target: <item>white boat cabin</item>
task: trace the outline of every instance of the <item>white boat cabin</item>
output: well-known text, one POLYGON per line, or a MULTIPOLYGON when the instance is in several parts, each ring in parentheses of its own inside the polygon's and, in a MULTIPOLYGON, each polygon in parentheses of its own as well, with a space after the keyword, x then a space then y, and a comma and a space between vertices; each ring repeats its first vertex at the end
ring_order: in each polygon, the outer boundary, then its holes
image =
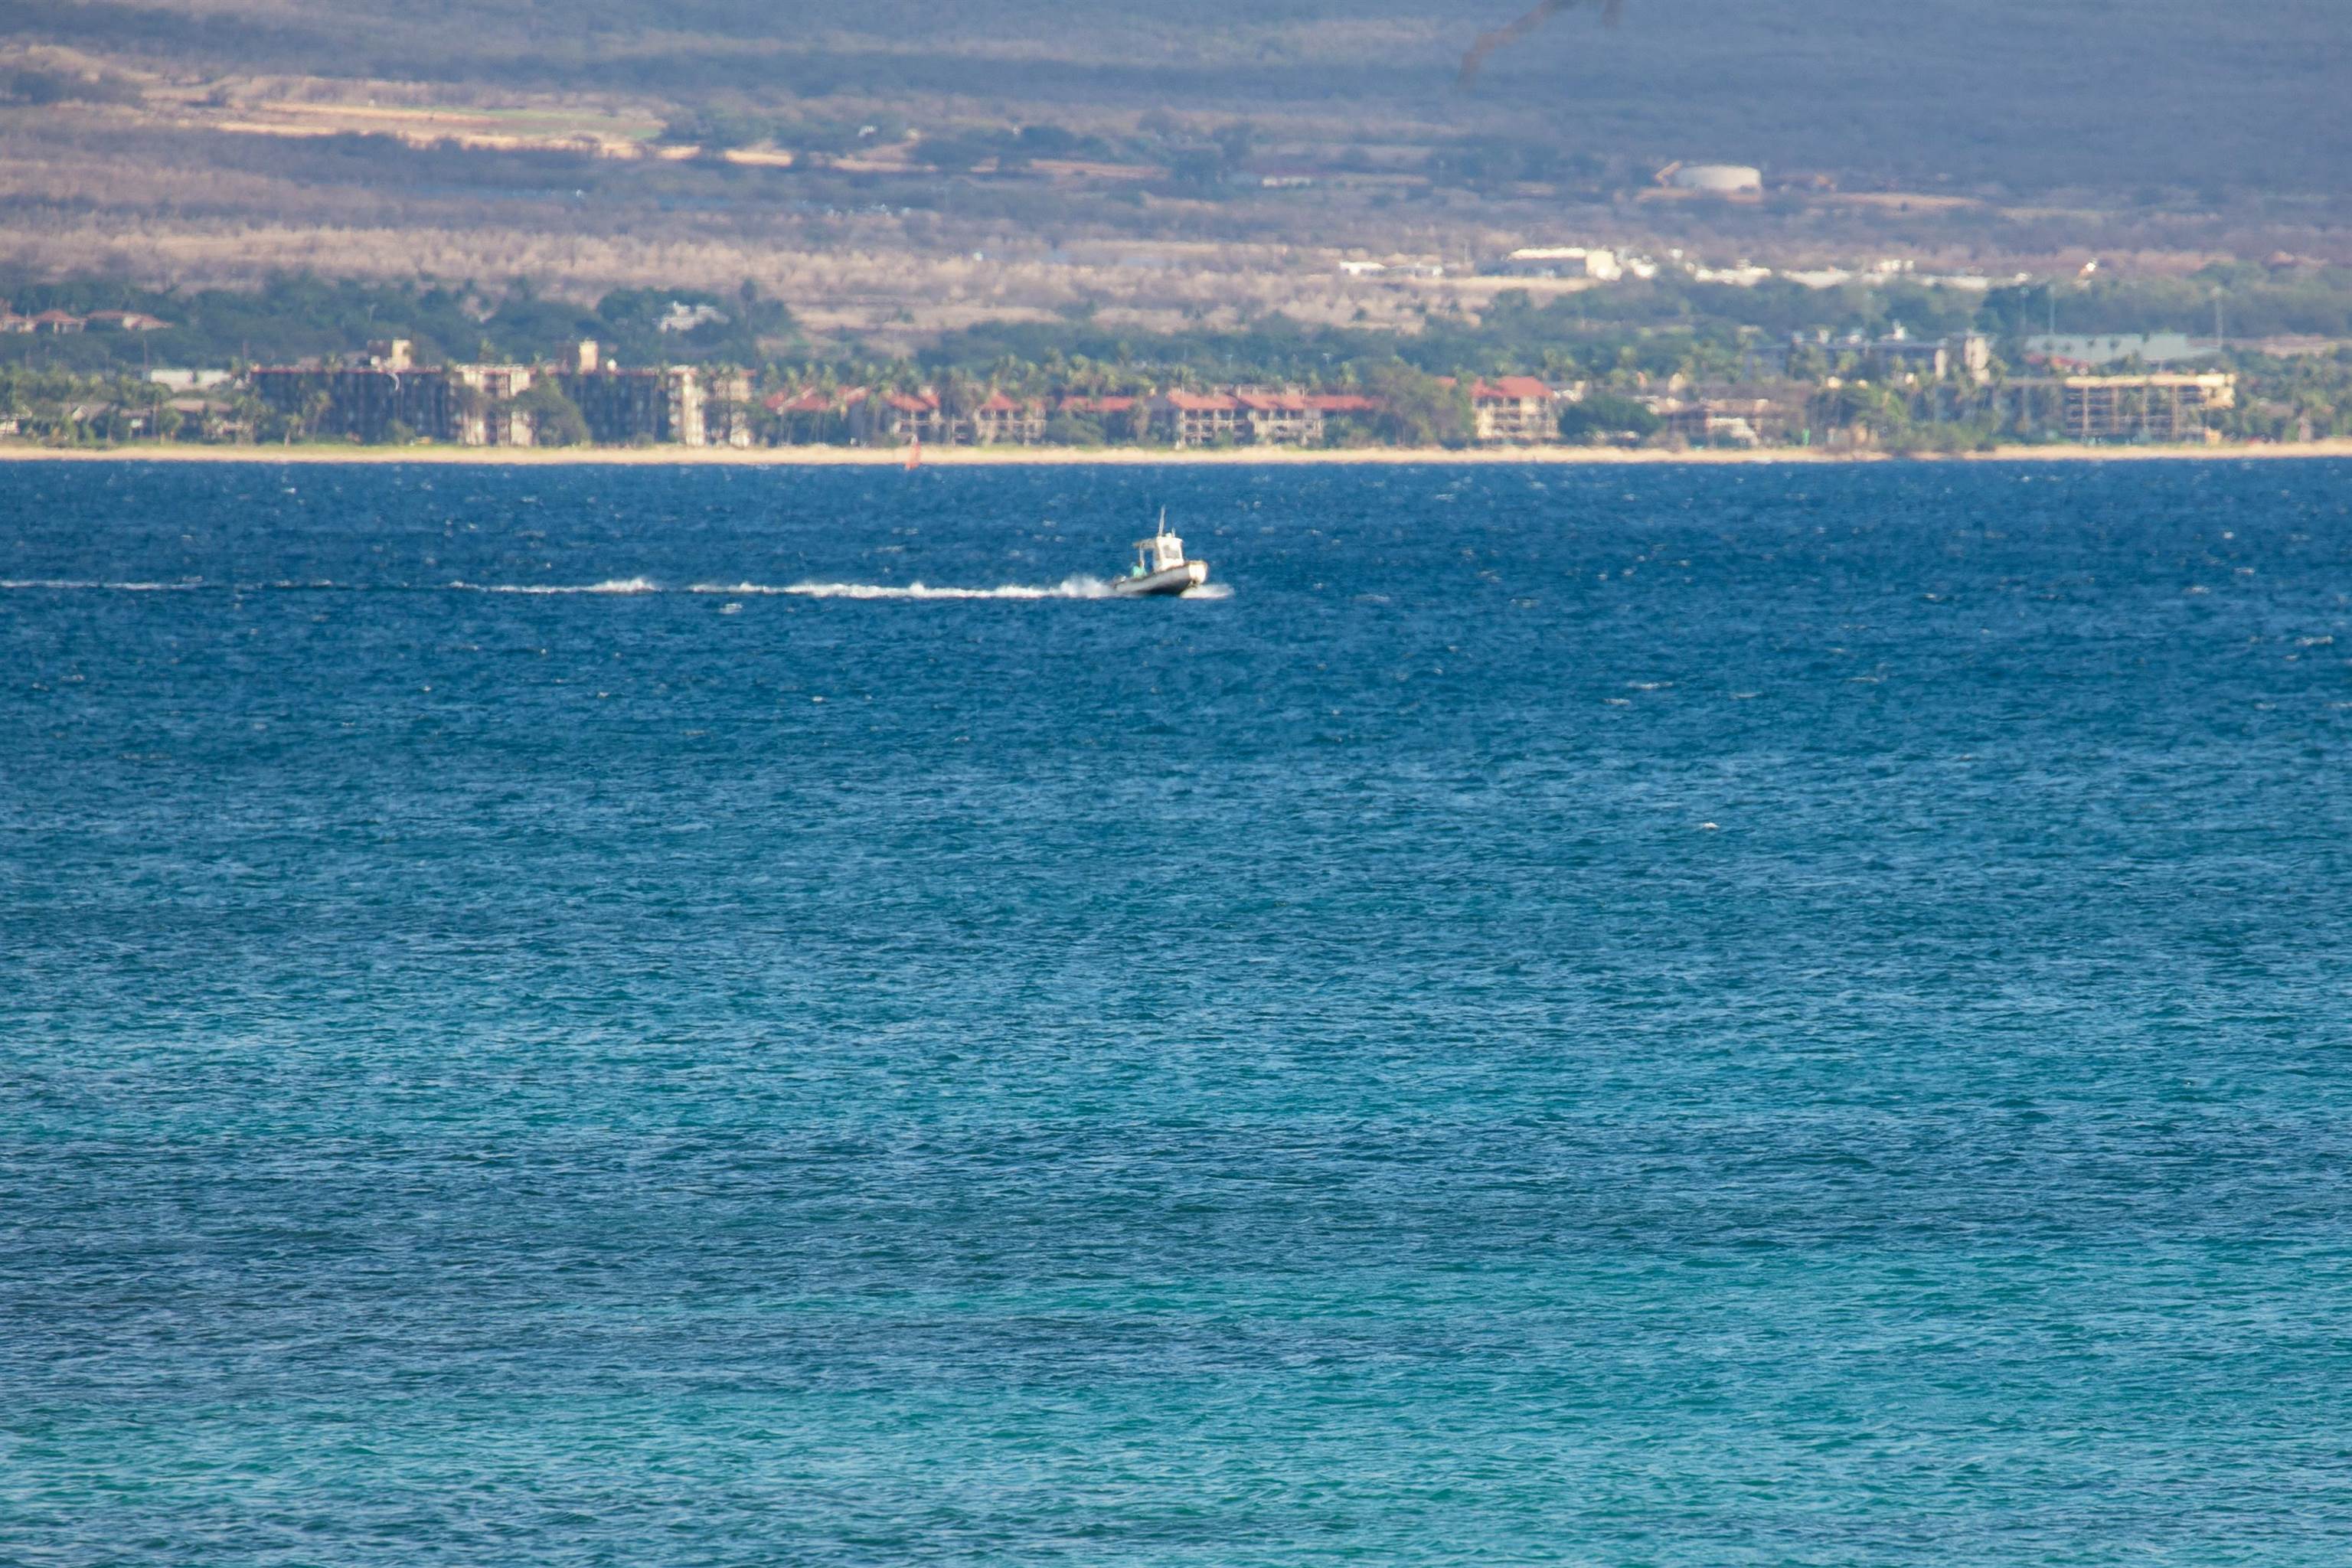
POLYGON ((1150 538, 1136 542, 1138 575, 1149 575, 1160 572, 1181 568, 1186 563, 1181 538, 1164 531, 1164 525, 1162 531, 1150 538))

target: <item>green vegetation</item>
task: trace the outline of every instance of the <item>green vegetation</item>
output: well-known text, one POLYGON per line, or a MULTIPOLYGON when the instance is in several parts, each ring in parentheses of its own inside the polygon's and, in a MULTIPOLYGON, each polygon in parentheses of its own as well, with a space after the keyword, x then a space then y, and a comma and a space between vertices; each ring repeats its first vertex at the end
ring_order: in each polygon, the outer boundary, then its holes
POLYGON ((541 379, 510 401, 515 411, 532 416, 535 445, 551 447, 566 447, 589 444, 591 435, 583 412, 554 382, 541 379))
POLYGON ((1564 409, 1559 418, 1559 430, 1563 438, 1571 442, 1588 442, 1615 437, 1628 437, 1638 439, 1654 436, 1663 427, 1663 418, 1643 404, 1616 394, 1595 393, 1564 409))
MULTIPOLYGON (((173 405, 173 393, 133 374, 85 375, 61 370, 0 365, 0 425, 14 424, 17 437, 53 445, 78 446, 199 434, 173 405)), ((214 395, 222 402, 224 417, 250 416, 259 406, 238 391, 225 389, 214 395)))
POLYGON ((593 308, 544 297, 525 281, 497 291, 467 284, 380 284, 286 274, 258 290, 150 290, 116 279, 91 277, 48 283, 0 278, 0 296, 24 315, 57 309, 81 315, 107 310, 141 311, 171 323, 165 329, 141 332, 94 331, 66 336, 0 335, 0 364, 37 364, 96 374, 157 364, 206 366, 286 363, 358 352, 373 341, 412 340, 419 362, 536 362, 558 358, 583 339, 598 340, 610 360, 629 363, 764 363, 798 340, 789 310, 747 285, 730 297, 694 290, 624 289, 606 293, 593 308), (681 331, 664 328, 698 311, 704 316, 681 331))

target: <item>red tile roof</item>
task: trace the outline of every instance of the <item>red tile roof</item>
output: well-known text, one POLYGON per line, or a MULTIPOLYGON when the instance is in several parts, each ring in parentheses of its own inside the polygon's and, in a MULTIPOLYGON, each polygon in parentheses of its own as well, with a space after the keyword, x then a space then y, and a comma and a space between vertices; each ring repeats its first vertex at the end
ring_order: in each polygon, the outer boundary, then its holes
POLYGON ((1200 395, 1179 391, 1171 391, 1165 395, 1168 405, 1177 410, 1193 412, 1235 412, 1241 405, 1234 397, 1222 395, 1200 395))
POLYGON ((1551 395, 1549 386, 1538 378, 1525 376, 1500 376, 1490 382, 1481 380, 1474 384, 1471 395, 1474 400, 1485 401, 1496 400, 1517 401, 1528 400, 1548 400, 1551 395))

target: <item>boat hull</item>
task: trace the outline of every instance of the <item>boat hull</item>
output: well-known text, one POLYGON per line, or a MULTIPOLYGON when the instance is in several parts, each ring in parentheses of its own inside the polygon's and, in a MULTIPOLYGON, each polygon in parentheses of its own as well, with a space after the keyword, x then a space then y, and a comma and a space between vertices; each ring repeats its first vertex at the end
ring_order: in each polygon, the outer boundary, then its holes
POLYGON ((1115 579, 1111 585, 1115 594, 1123 596, 1163 596, 1179 595, 1206 583, 1209 572, 1208 563, 1201 561, 1186 561, 1177 566, 1158 571, 1143 575, 1115 579))

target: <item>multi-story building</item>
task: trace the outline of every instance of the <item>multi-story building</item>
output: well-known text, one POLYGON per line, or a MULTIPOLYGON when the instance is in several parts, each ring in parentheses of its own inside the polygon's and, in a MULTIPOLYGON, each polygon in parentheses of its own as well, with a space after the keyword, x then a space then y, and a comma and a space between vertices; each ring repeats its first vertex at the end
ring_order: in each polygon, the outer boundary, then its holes
POLYGON ((941 444, 949 437, 950 425, 939 397, 929 390, 916 393, 889 392, 868 400, 865 405, 873 432, 884 440, 903 444, 924 438, 941 444))
POLYGON ((1937 381, 1956 377, 1980 384, 1990 378, 1990 342, 1984 334, 1971 331, 1933 340, 1915 339, 1899 324, 1872 345, 1868 355, 1873 368, 1889 378, 1908 375, 1937 381))
POLYGON ((705 444, 745 449, 752 444, 756 412, 751 375, 743 371, 719 371, 709 374, 703 407, 705 444))
POLYGON ((1360 394, 1342 393, 1339 394, 1310 394, 1307 399, 1320 421, 1322 440, 1344 437, 1350 431, 1366 432, 1385 407, 1379 400, 1360 394))
POLYGON ((2227 373, 2159 373, 2142 375, 2014 377, 1980 386, 1950 384, 1919 387, 1910 395, 1913 418, 1953 422, 1985 421, 2021 437, 2084 441, 2198 442, 2215 439, 2211 416, 2237 405, 2237 377, 2227 373))
POLYGON ((514 406, 514 400, 530 388, 539 373, 533 366, 516 364, 467 364, 450 367, 445 374, 452 384, 452 417, 449 437, 462 446, 528 447, 535 445, 535 418, 530 411, 514 406))
POLYGON ((1550 388, 1540 379, 1528 376, 1501 376, 1492 381, 1477 380, 1470 388, 1474 438, 1480 444, 1538 444, 1557 438, 1557 422, 1550 388))
POLYGON ((1173 390, 1161 395, 1158 412, 1164 421, 1174 444, 1180 447, 1207 446, 1222 442, 1232 444, 1247 438, 1250 427, 1238 399, 1233 395, 1173 390))
POLYGON ((763 403, 769 417, 768 439, 779 445, 845 444, 858 439, 870 423, 865 408, 870 395, 866 388, 853 387, 829 391, 812 386, 794 391, 782 391, 770 395, 763 403))
POLYGON ((593 359, 589 369, 557 373, 555 379, 560 388, 580 410, 593 441, 600 444, 632 445, 667 440, 669 408, 666 376, 657 370, 625 371, 612 367, 595 368, 593 359))
POLYGON ((248 374, 255 395, 282 416, 300 422, 306 435, 342 437, 371 443, 393 439, 397 426, 416 436, 451 439, 457 436, 457 403, 447 373, 390 370, 374 366, 299 366, 258 367, 248 374))
POLYGON ((666 426, 662 439, 690 447, 702 447, 709 443, 706 415, 708 399, 697 370, 689 366, 672 366, 662 373, 665 394, 666 426))
POLYGON ((1887 334, 1873 340, 1857 333, 1833 340, 1826 331, 1791 335, 1784 353, 1783 369, 1792 377, 1810 379, 1813 375, 1837 373, 1841 366, 1849 366, 1853 374, 1874 380, 1902 382, 1939 382, 1953 378, 1983 385, 1991 376, 1991 342, 1985 334, 1970 331, 1934 339, 1916 338, 1898 323, 1887 334))
POLYGON ((1243 389, 1233 395, 1250 443, 1257 445, 1313 445, 1321 443, 1324 432, 1323 413, 1309 397, 1298 392, 1243 389))
POLYGON ((1639 400, 1662 420, 1662 432, 1695 446, 1750 447, 1784 437, 1796 418, 1798 406, 1769 397, 1744 395, 1732 387, 1717 387, 1710 394, 1688 396, 1664 395, 1639 400))
MULTIPOLYGON (((2233 408, 2236 404, 2236 376, 2224 373, 2160 374, 2134 376, 2070 376, 2057 379, 2054 389, 2059 434, 2077 441, 2137 440, 2174 443, 2205 439, 2211 413, 2233 408)), ((2032 383, 2011 383, 2030 398, 2037 389, 2032 383)))
POLYGON ((1017 401, 1000 392, 992 394, 973 410, 971 419, 974 441, 981 444, 1034 445, 1044 439, 1047 416, 1044 404, 1034 400, 1017 401))

